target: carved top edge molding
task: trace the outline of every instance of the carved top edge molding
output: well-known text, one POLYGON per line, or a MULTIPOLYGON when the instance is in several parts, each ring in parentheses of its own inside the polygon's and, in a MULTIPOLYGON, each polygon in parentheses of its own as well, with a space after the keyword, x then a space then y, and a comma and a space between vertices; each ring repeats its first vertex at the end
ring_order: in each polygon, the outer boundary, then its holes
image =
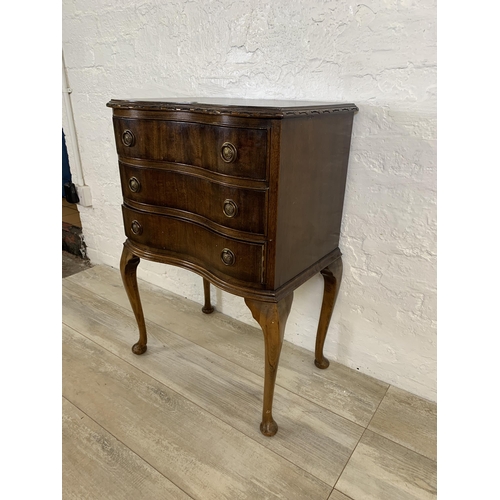
POLYGON ((359 110, 355 104, 351 103, 340 104, 318 103, 303 101, 272 101, 233 99, 214 99, 214 102, 179 102, 160 100, 118 100, 112 99, 106 105, 111 108, 122 109, 153 110, 188 112, 216 115, 224 115, 244 117, 276 118, 328 114, 343 112, 355 112, 359 110))

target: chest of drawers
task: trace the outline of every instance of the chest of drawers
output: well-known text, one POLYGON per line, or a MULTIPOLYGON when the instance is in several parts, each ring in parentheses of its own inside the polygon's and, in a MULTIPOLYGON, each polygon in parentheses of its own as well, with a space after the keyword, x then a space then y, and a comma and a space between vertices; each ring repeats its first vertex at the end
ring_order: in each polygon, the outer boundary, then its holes
POLYGON ((325 285, 316 341, 315 363, 318 368, 328 368, 328 362, 323 355, 323 345, 342 277, 342 265, 339 240, 353 117, 357 109, 355 105, 289 101, 263 101, 224 99, 143 99, 139 100, 111 100, 107 105, 113 109, 113 121, 123 197, 122 211, 126 237, 120 265, 123 281, 139 326, 139 341, 131 348, 136 355, 146 352, 147 335, 135 272, 141 258, 182 267, 198 273, 203 279, 205 298, 204 313, 213 311, 210 301, 210 283, 226 291, 243 297, 253 316, 263 329, 265 343, 265 370, 262 433, 271 437, 278 429, 272 415, 272 405, 275 381, 286 322, 292 303, 293 291, 316 273, 322 272, 325 285))

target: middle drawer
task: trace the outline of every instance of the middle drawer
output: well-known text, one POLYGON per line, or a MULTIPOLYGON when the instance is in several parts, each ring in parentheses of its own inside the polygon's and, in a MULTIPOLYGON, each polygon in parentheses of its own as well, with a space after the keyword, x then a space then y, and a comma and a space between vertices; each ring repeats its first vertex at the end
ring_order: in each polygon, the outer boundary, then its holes
POLYGON ((123 198, 139 203, 175 209, 196 214, 223 226, 238 230, 262 235, 266 234, 266 201, 267 189, 253 189, 227 185, 204 178, 176 171, 159 168, 133 166, 126 163, 119 162, 123 198))

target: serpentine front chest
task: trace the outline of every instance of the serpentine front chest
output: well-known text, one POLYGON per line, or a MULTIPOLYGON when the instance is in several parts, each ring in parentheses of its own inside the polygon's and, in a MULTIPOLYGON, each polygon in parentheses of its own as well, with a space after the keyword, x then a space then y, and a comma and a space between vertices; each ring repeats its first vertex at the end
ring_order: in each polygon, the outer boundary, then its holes
POLYGON ((122 211, 126 237, 121 262, 121 274, 139 327, 140 337, 132 349, 136 355, 146 351, 147 335, 136 279, 136 269, 141 258, 190 269, 202 277, 205 291, 204 313, 212 312, 209 283, 243 298, 263 330, 265 343, 265 373, 262 433, 269 436, 276 434, 277 426, 272 416, 274 387, 286 321, 292 304, 293 290, 320 271, 325 279, 325 291, 321 310, 316 343, 315 361, 317 368, 327 368, 328 362, 323 355, 323 345, 342 276, 342 265, 339 240, 353 117, 358 108, 353 104, 337 104, 289 101, 201 99, 163 99, 111 100, 107 105, 113 109, 113 121, 123 197, 122 211))

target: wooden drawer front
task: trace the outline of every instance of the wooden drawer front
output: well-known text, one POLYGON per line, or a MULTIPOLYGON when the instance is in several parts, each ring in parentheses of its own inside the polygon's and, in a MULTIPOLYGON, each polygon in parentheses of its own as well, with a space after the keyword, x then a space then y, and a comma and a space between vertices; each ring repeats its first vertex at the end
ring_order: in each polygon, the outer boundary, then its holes
POLYGON ((204 178, 164 169, 131 166, 120 162, 120 170, 122 190, 124 199, 146 204, 172 208, 197 214, 223 226, 237 230, 260 234, 265 234, 265 223, 266 191, 224 185, 204 178))
POLYGON ((197 264, 223 279, 228 276, 243 281, 255 283, 262 283, 263 279, 262 272, 263 267, 264 244, 248 243, 233 239, 224 237, 198 224, 176 218, 139 211, 122 206, 125 231, 127 237, 137 243, 167 253, 174 253, 180 259, 197 264), (224 258, 229 265, 223 263, 224 258), (231 252, 234 258, 231 262, 231 252))
POLYGON ((113 117, 118 155, 135 158, 165 161, 190 165, 208 169, 223 174, 254 179, 265 180, 267 167, 267 129, 256 129, 236 128, 197 123, 154 120, 129 119, 113 117), (222 158, 224 153, 227 161, 222 158))

